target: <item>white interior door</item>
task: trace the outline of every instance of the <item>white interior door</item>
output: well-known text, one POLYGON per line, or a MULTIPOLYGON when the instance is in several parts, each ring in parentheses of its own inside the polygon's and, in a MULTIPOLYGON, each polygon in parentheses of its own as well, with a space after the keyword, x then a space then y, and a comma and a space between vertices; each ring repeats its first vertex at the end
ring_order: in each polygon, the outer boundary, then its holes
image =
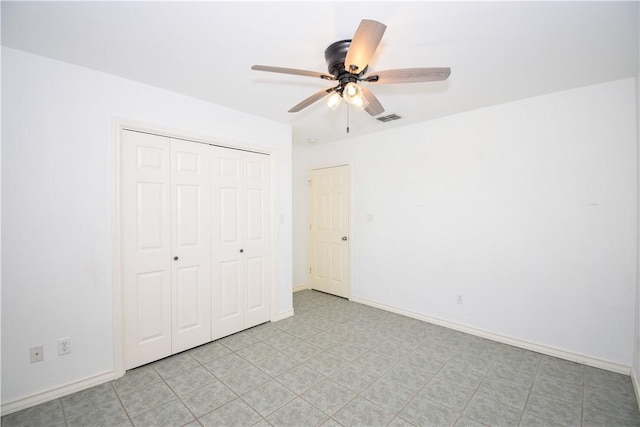
POLYGON ((210 146, 202 144, 171 139, 171 202, 172 310, 172 352, 176 353, 208 342, 211 338, 211 290, 210 172, 210 146))
POLYGON ((244 327, 248 328, 270 320, 270 293, 271 261, 270 250, 271 242, 270 238, 271 216, 270 193, 270 182, 271 178, 269 157, 262 154, 243 152, 244 178, 244 259, 246 274, 245 323, 244 327))
POLYGON ((310 193, 309 260, 309 272, 308 283, 311 288, 343 297, 348 298, 350 290, 349 269, 349 223, 350 189, 349 166, 339 166, 330 168, 317 169, 310 171, 310 193))
POLYGON ((170 140, 164 137, 123 130, 121 148, 122 252, 123 286, 124 362, 126 370, 170 355, 172 350, 171 339, 171 268, 170 207, 170 140))
POLYGON ((212 242, 213 246, 212 281, 212 338, 216 339, 269 320, 270 316, 270 208, 269 190, 270 186, 269 156, 229 149, 217 148, 212 151, 212 242))

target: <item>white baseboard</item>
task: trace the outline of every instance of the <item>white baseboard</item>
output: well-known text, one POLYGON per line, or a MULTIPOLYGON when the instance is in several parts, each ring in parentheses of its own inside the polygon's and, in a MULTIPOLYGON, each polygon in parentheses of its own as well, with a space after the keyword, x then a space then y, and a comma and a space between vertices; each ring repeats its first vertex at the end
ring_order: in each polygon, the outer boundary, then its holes
POLYGON ((352 296, 350 300, 423 321, 484 338, 494 341, 559 358, 606 370, 626 375, 631 375, 631 367, 613 362, 552 347, 498 334, 488 331, 457 323, 392 306, 368 299, 352 296))
POLYGON ((295 293, 296 292, 309 289, 311 288, 306 284, 302 284, 304 285, 300 285, 293 287, 292 291, 295 293))
POLYGON ((114 371, 111 371, 100 374, 78 381, 54 388, 50 390, 2 404, 1 409, 1 415, 6 415, 59 398, 108 382, 115 379, 114 371))

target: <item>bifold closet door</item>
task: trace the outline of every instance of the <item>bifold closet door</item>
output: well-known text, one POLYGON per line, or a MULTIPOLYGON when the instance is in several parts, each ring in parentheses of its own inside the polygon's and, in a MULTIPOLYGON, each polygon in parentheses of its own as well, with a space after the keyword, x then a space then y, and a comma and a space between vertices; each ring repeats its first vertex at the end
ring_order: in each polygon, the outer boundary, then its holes
POLYGON ((230 149, 215 148, 212 153, 212 283, 212 339, 216 339, 270 320, 270 283, 271 279, 270 240, 271 209, 270 194, 270 156, 230 149))
POLYGON ((168 138, 123 130, 121 145, 122 255, 124 351, 124 362, 126 370, 167 356, 171 354, 171 274, 170 183, 170 142, 168 138))
POLYGON ((210 300, 211 256, 210 221, 210 146, 132 131, 123 131, 121 145, 121 187, 124 356, 125 369, 129 369, 209 341, 211 333, 210 300))
POLYGON ((172 354, 191 348, 209 341, 211 336, 211 263, 210 198, 210 146, 203 144, 171 139, 171 209, 172 285, 172 354))

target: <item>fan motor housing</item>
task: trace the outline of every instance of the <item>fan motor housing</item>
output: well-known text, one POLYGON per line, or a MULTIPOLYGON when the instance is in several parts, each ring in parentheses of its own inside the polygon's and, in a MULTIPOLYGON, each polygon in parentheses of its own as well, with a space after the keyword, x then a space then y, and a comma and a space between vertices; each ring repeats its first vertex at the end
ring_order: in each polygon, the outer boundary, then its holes
POLYGON ((333 75, 337 77, 341 72, 345 71, 344 64, 345 59, 351 42, 350 38, 349 40, 344 40, 338 41, 332 44, 326 48, 325 53, 325 58, 328 67, 328 71, 333 75))

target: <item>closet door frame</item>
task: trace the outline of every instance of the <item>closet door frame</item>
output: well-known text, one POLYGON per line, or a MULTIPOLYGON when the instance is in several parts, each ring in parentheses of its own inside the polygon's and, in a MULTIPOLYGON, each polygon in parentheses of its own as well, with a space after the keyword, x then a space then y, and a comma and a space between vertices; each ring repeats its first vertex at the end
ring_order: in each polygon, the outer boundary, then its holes
POLYGON ((123 292, 122 245, 121 163, 122 131, 127 130, 146 133, 226 148, 253 152, 268 155, 270 160, 271 178, 270 194, 271 202, 271 218, 270 231, 271 235, 270 320, 275 321, 289 316, 277 314, 278 290, 278 251, 278 236, 277 232, 278 222, 277 189, 276 180, 278 169, 278 163, 277 152, 270 148, 250 145, 241 145, 237 142, 232 142, 223 138, 205 137, 184 131, 177 131, 134 121, 113 118, 112 122, 111 167, 111 242, 112 278, 113 359, 114 363, 113 378, 117 379, 125 375, 124 352, 123 292))

